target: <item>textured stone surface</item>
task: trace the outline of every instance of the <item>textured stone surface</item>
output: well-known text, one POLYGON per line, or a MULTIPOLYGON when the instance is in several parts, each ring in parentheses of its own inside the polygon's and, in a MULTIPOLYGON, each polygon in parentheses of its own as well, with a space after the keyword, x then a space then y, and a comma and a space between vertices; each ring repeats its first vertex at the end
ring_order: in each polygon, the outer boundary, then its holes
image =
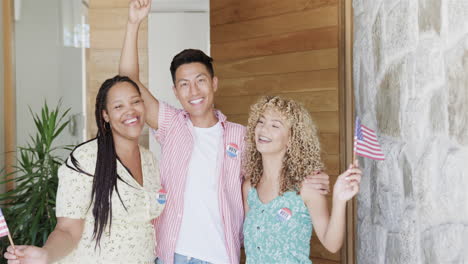
POLYGON ((421 92, 432 92, 433 89, 439 87, 444 83, 445 73, 443 67, 444 63, 440 44, 438 38, 428 38, 424 39, 421 39, 415 53, 416 64, 415 75, 415 84, 418 90, 419 97, 421 92))
POLYGON ((437 134, 444 135, 448 134, 448 110, 447 95, 445 89, 441 89, 434 92, 430 100, 429 109, 429 114, 431 125, 429 128, 433 133, 437 134))
POLYGON ((463 255, 465 250, 467 239, 464 235, 468 229, 468 225, 458 224, 444 224, 425 230, 422 234, 422 240, 424 252, 424 263, 464 263, 464 257, 463 255))
POLYGON ((438 34, 440 34, 441 26, 441 0, 419 0, 419 17, 418 15, 419 28, 421 32, 434 31, 438 34))
POLYGON ((400 120, 401 100, 400 102, 401 89, 403 85, 404 67, 403 62, 395 65, 392 65, 385 75, 377 93, 376 104, 376 108, 378 127, 381 134, 396 136, 400 135, 400 120))
POLYGON ((356 107, 362 109, 362 110, 366 109, 369 111, 373 112, 375 99, 375 95, 374 91, 369 91, 368 85, 370 81, 369 71, 366 66, 361 64, 360 67, 360 73, 358 81, 358 85, 356 86, 359 93, 356 97, 356 107))
POLYGON ((384 40, 385 38, 384 53, 390 57, 397 57, 413 50, 417 43, 418 37, 418 26, 417 1, 413 0, 402 0, 393 2, 397 2, 393 8, 385 11, 388 11, 385 22, 385 31, 384 40))
POLYGON ((358 223, 357 232, 363 235, 366 239, 362 239, 358 240, 356 245, 357 251, 357 258, 360 263, 385 263, 385 252, 386 248, 385 243, 381 242, 387 240, 387 230, 383 226, 375 225, 371 223, 369 218, 362 218, 358 223))
POLYGON ((354 0, 355 14, 354 73, 356 112, 365 124, 377 131, 387 159, 381 163, 367 159, 361 160, 364 173, 358 198, 357 225, 357 263, 421 264, 426 263, 468 263, 468 168, 468 0, 385 0, 372 2, 368 0, 354 0))
POLYGON ((468 145, 468 73, 468 46, 466 43, 468 42, 468 38, 466 38, 460 41, 446 53, 445 59, 447 63, 446 66, 447 84, 449 92, 449 125, 450 135, 461 144, 468 145))
POLYGON ((383 12, 378 12, 372 27, 372 50, 373 56, 375 60, 375 73, 379 73, 381 69, 384 62, 384 50, 383 46, 384 42, 383 37, 384 36, 383 32, 384 28, 383 21, 383 12))
POLYGON ((446 16, 447 30, 447 39, 456 39, 460 36, 468 32, 468 1, 464 0, 446 0, 446 8, 447 12, 446 16))

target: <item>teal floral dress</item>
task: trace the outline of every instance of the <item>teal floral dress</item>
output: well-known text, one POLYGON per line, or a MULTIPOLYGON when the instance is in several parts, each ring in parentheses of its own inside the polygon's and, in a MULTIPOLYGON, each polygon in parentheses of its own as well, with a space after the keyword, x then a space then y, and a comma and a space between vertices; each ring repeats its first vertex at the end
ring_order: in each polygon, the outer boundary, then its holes
POLYGON ((252 187, 249 191, 247 201, 249 206, 249 210, 246 216, 243 229, 246 258, 247 264, 296 263, 312 263, 309 259, 310 247, 310 241, 312 233, 312 222, 308 210, 301 197, 296 192, 288 191, 265 204, 260 201, 256 189, 252 187))

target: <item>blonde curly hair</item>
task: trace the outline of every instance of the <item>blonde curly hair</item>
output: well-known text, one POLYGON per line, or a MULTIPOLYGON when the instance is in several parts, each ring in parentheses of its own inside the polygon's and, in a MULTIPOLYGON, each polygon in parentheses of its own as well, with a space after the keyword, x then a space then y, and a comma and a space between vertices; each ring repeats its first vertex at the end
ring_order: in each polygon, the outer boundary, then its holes
POLYGON ((291 126, 289 143, 290 143, 283 160, 283 169, 280 181, 280 195, 287 191, 293 191, 300 192, 301 184, 305 177, 317 170, 322 170, 323 166, 320 155, 320 146, 316 127, 307 109, 301 104, 293 100, 280 97, 281 96, 264 96, 257 101, 251 108, 248 122, 246 138, 246 148, 244 152, 244 160, 243 164, 246 177, 250 182, 253 187, 257 187, 263 173, 262 154, 257 151, 255 137, 255 127, 262 114, 268 109, 272 109, 277 111, 288 121, 291 126))

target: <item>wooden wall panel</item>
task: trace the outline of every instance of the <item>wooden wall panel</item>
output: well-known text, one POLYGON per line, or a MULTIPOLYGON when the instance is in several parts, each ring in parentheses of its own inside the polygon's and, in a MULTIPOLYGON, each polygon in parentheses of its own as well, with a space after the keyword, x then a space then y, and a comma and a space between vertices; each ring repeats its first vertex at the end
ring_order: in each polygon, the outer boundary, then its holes
POLYGON ((293 12, 297 12, 329 6, 336 6, 338 1, 339 0, 290 0, 286 1, 282 0, 254 0, 248 1, 226 0, 224 1, 214 1, 211 6, 211 24, 214 25, 225 24, 252 19, 279 15, 293 12))
POLYGON ((211 55, 218 58, 220 60, 228 60, 261 56, 291 52, 337 48, 336 38, 337 32, 337 27, 324 27, 326 28, 311 29, 285 34, 278 36, 269 36, 232 42, 213 44, 211 48, 211 55))
MULTIPOLYGON (((124 30, 127 24, 128 13, 128 3, 124 7, 112 7, 94 8, 90 7, 88 14, 89 21, 93 22, 92 27, 95 29, 115 29, 120 31, 124 30)), ((147 23, 145 23, 140 26, 140 30, 142 29, 146 31, 147 29, 147 23)), ((91 0, 94 1, 102 1, 100 0, 91 0)), ((123 43, 123 40, 119 42, 123 43)), ((126 0, 127 3, 130 1, 126 0)))
MULTIPOLYGON (((337 123, 339 120, 339 114, 334 111, 330 112, 312 112, 310 113, 313 119, 317 125, 320 133, 338 133, 336 132, 339 128, 339 124, 337 123)), ((247 124, 248 114, 248 109, 244 114, 227 114, 230 121, 245 125, 247 124)), ((224 106, 217 101, 216 107, 224 111, 224 106)))
POLYGON ((254 95, 277 94, 282 94, 292 92, 310 92, 338 90, 337 69, 328 69, 327 70, 309 71, 259 76, 247 77, 239 77, 230 79, 224 78, 219 80, 219 87, 216 96, 233 96, 254 95))
POLYGON ((256 57, 232 61, 227 61, 215 62, 216 75, 226 78, 245 77, 250 76, 276 74, 299 72, 304 72, 337 68, 338 64, 338 49, 325 49, 323 50, 314 50, 302 52, 287 53, 276 55, 256 57))
MULTIPOLYGON (((219 88, 216 94, 215 105, 226 114, 231 121, 246 124, 250 105, 263 95, 272 95, 279 94, 302 102, 310 112, 317 125, 321 142, 323 162, 331 179, 331 185, 335 182, 341 166, 341 147, 339 65, 339 0, 211 0, 211 54, 214 60, 215 73, 219 78, 219 88)), ((315 264, 335 264, 341 261, 340 253, 333 254, 325 250, 314 234, 311 246, 311 258, 315 264)), ((329 204, 331 206, 331 196, 327 196, 329 204)))
POLYGON ((336 26, 338 21, 337 15, 337 8, 333 6, 293 13, 289 13, 282 15, 262 18, 258 19, 242 21, 230 24, 212 25, 211 30, 211 42, 214 44, 235 41, 260 37, 276 34, 281 34, 321 27, 336 26))
MULTIPOLYGON (((128 15, 128 8, 129 0, 89 0, 89 6, 88 19, 90 26, 90 48, 87 55, 87 88, 86 92, 87 102, 87 137, 90 138, 94 136, 97 130, 95 125, 94 112, 95 97, 100 86, 105 80, 118 74, 118 65, 120 58, 120 54, 126 27, 128 15)), ((139 48, 140 70, 140 77, 143 83, 147 85, 148 79, 147 23, 146 21, 142 23, 139 33, 139 48)))
MULTIPOLYGON (((128 10, 125 6, 125 8, 108 8, 90 9, 88 14, 90 23, 91 25, 92 33, 90 37, 90 44, 93 49, 121 49, 125 32, 127 22, 128 10)), ((147 46, 147 34, 140 34, 138 43, 140 49, 146 50, 147 46)), ((140 32, 147 32, 147 23, 143 23, 140 28, 140 32)))
MULTIPOLYGON (((3 0, 1 4, 2 8, 1 18, 2 20, 2 29, 3 43, 2 47, 3 59, 3 74, 2 79, 4 90, 2 101, 3 113, 4 141, 4 154, 4 166, 5 171, 3 173, 7 174, 12 173, 16 170, 15 166, 16 162, 16 92, 15 76, 14 49, 14 4, 13 0, 3 0)), ((5 191, 12 190, 15 186, 14 182, 10 181, 5 184, 5 191)), ((7 177, 7 179, 12 179, 16 176, 12 174, 7 177)))
MULTIPOLYGON (((285 95, 288 97, 300 101, 312 112, 334 112, 338 110, 338 102, 336 92, 332 91, 326 91, 324 92, 317 92, 295 93, 289 93, 285 95), (316 102, 322 102, 319 104, 316 102)), ((215 103, 217 107, 222 107, 224 113, 228 115, 232 114, 237 115, 245 113, 249 111, 249 107, 257 101, 260 96, 253 96, 245 95, 247 96, 231 97, 217 97, 215 103)))
POLYGON ((89 0, 89 5, 90 9, 96 9, 115 8, 127 8, 129 4, 129 0, 89 0))

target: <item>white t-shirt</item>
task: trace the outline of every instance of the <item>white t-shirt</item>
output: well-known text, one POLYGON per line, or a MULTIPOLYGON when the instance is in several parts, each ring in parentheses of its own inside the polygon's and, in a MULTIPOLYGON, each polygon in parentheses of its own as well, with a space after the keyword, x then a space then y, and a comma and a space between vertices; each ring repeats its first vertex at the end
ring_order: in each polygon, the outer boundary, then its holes
POLYGON ((175 251, 176 253, 206 261, 212 263, 229 263, 229 259, 226 248, 225 236, 220 212, 218 192, 219 178, 218 157, 220 153, 223 133, 221 125, 219 122, 211 128, 202 128, 194 127, 193 131, 194 141, 194 146, 188 170, 185 187, 183 216, 175 251))

